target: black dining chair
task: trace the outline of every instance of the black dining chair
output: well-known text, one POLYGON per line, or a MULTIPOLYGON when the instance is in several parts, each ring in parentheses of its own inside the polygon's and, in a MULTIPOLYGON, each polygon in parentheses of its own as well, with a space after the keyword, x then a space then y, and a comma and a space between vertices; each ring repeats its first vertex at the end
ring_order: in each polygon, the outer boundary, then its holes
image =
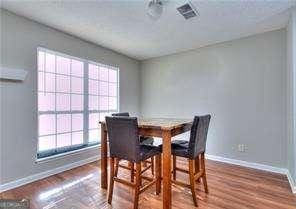
MULTIPOLYGON (((149 145, 153 145, 154 141, 154 138, 153 137, 141 136, 140 137, 140 142, 143 144, 149 145)), ((127 112, 121 112, 117 113, 113 113, 112 116, 118 116, 116 117, 120 116, 118 117, 122 116, 126 117, 130 117, 130 114, 127 112)))
MULTIPOLYGON (((149 145, 153 146, 154 141, 154 137, 140 136, 140 143, 142 144, 149 145)), ((146 167, 146 169, 149 169, 150 167, 152 175, 154 175, 154 161, 155 161, 153 157, 149 160, 145 160, 147 161, 143 162, 144 167, 146 167)), ((115 171, 118 172, 118 167, 120 167, 131 170, 131 180, 133 180, 133 174, 131 167, 132 165, 129 163, 128 167, 119 163, 120 161, 120 159, 117 159, 115 163, 116 167, 115 171)), ((118 113, 113 113, 112 116, 117 117, 130 117, 130 114, 127 112, 120 112, 118 113)))
POLYGON ((138 208, 139 193, 140 194, 146 190, 146 189, 156 183, 156 192, 157 196, 160 192, 161 182, 160 169, 161 171, 161 151, 159 147, 153 146, 142 145, 139 140, 138 125, 137 118, 133 117, 106 117, 107 130, 109 138, 110 160, 110 181, 108 195, 108 204, 112 202, 114 182, 118 182, 131 187, 135 189, 134 200, 134 209, 138 208), (135 181, 131 182, 118 178, 115 172, 115 167, 114 163, 115 159, 121 159, 126 160, 136 165, 135 174, 135 181), (155 156, 156 160, 156 168, 155 172, 156 174, 153 178, 142 175, 146 170, 141 170, 141 162, 146 161, 144 160, 155 156), (147 185, 141 185, 142 179, 148 181, 147 185))
POLYGON ((182 186, 188 187, 191 189, 194 205, 197 206, 197 200, 195 192, 195 182, 202 179, 204 187, 205 192, 208 193, 208 189, 206 176, 205 163, 205 159, 204 155, 206 147, 206 143, 209 124, 211 116, 209 114, 204 116, 195 116, 191 129, 189 141, 183 140, 176 140, 172 142, 173 167, 173 178, 172 183, 182 186), (187 158, 189 163, 189 170, 181 169, 176 166, 176 156, 180 157, 187 158), (183 182, 176 180, 176 172, 178 171, 189 174, 189 180, 190 184, 189 185, 183 182))

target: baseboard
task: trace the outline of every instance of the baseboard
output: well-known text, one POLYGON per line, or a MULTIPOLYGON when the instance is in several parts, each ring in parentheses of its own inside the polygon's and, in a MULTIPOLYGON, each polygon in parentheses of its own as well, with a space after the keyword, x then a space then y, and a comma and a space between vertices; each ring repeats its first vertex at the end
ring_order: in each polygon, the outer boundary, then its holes
POLYGON ((296 185, 288 169, 284 168, 280 168, 267 165, 258 163, 254 163, 245 161, 228 158, 220 157, 221 156, 209 155, 207 153, 205 157, 210 160, 222 162, 232 164, 260 170, 262 170, 277 173, 286 175, 288 179, 291 189, 294 194, 296 193, 296 185))
POLYGON ((96 161, 101 158, 99 157, 101 156, 96 156, 89 158, 76 162, 59 167, 53 169, 48 171, 43 172, 36 174, 23 178, 13 181, 0 185, 0 192, 6 191, 23 185, 39 180, 64 171, 72 169, 76 167, 82 166, 82 165, 96 161))
POLYGON ((287 169, 285 168, 280 168, 267 165, 263 164, 255 163, 239 160, 229 158, 219 157, 221 156, 210 155, 206 154, 206 158, 211 160, 228 163, 231 164, 238 165, 251 168, 267 171, 277 173, 283 174, 287 174, 287 169))
POLYGON ((291 187, 292 192, 295 194, 296 194, 296 186, 295 182, 292 177, 291 173, 288 171, 287 170, 287 174, 286 174, 291 187))
MULTIPOLYGON (((42 179, 55 174, 81 166, 85 164, 90 163, 96 161, 101 158, 99 156, 95 156, 90 158, 69 164, 47 171, 36 174, 20 179, 6 183, 2 185, 0 185, 0 192, 6 191, 26 184, 42 179)), ((288 169, 284 168, 280 168, 262 164, 249 162, 245 161, 228 158, 220 157, 221 156, 210 155, 206 154, 206 158, 211 160, 237 165, 252 168, 266 171, 278 173, 286 175, 290 184, 292 192, 296 195, 296 185, 288 169)))

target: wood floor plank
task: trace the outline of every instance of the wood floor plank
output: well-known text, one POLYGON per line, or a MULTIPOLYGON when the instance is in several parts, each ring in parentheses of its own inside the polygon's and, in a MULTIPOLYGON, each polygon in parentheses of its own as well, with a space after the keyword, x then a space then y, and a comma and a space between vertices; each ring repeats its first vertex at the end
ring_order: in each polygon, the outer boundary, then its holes
MULTIPOLYGON (((290 187, 286 176, 279 174, 262 171, 229 164, 206 160, 207 179, 210 192, 209 194, 205 194, 202 183, 197 183, 196 187, 199 209, 296 209, 296 196, 291 193, 290 187)), ((100 187, 101 180, 99 171, 100 162, 98 161, 34 182, 0 194, 0 199, 18 199, 27 198, 31 200, 31 209, 48 209, 52 208, 59 209, 112 209, 128 209, 133 208, 133 189, 115 182, 112 206, 107 203, 107 191, 100 187)), ((194 209, 190 189, 177 186, 173 186, 172 197, 172 209, 194 209)), ((139 208, 144 209, 162 209, 162 195, 156 196, 154 187, 152 187, 140 195, 139 208)), ((122 178, 130 179, 130 173, 124 169, 120 169, 118 175, 122 178)), ((176 178, 188 183, 188 178, 187 174, 178 173, 176 178)), ((187 161, 177 160, 178 167, 187 168, 187 161)))

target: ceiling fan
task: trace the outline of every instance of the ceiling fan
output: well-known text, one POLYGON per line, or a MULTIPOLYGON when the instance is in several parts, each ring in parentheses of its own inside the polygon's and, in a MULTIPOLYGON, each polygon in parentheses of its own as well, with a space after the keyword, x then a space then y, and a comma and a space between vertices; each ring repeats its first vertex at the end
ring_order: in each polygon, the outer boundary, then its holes
POLYGON ((149 17, 155 20, 159 18, 160 18, 161 15, 163 11, 163 4, 161 0, 151 0, 148 5, 148 8, 147 13, 149 17))

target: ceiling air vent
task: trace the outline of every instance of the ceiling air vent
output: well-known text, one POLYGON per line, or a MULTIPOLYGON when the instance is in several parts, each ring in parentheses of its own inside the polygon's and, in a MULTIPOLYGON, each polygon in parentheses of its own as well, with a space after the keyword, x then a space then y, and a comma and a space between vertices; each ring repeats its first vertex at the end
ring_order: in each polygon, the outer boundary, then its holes
POLYGON ((177 9, 180 13, 185 19, 189 19, 199 15, 197 11, 194 7, 191 2, 189 2, 185 4, 177 8, 177 9))

